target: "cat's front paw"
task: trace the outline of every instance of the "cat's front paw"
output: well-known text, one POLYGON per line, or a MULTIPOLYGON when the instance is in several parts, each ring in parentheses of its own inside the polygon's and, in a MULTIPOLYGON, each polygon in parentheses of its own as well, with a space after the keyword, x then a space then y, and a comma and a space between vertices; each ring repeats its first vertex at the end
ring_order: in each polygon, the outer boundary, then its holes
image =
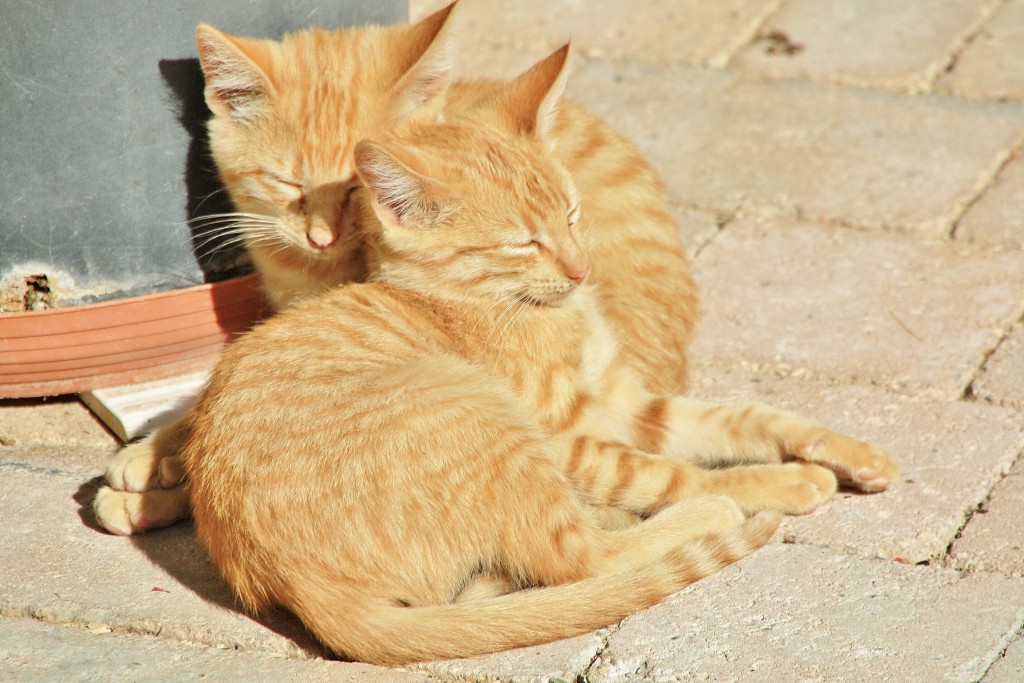
POLYGON ((832 470, 840 481, 866 492, 876 492, 886 490, 899 475, 899 467, 894 459, 883 449, 834 432, 828 432, 816 436, 806 444, 797 449, 796 455, 802 459, 820 464, 832 470))
POLYGON ((107 467, 106 478, 110 487, 118 491, 141 492, 156 489, 172 488, 181 484, 184 476, 182 462, 175 456, 168 456, 155 449, 155 440, 148 438, 122 448, 107 467))
POLYGON ((189 516, 189 505, 187 489, 183 486, 137 493, 116 490, 107 486, 99 488, 93 503, 93 509, 97 522, 106 530, 117 535, 132 535, 151 529, 168 526, 189 516))

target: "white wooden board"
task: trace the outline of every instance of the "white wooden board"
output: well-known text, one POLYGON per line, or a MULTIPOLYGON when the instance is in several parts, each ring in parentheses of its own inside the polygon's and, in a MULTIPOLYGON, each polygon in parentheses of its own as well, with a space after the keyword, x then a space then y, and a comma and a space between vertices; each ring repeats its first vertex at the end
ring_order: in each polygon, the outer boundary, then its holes
POLYGON ((159 426, 172 422, 185 414, 194 404, 208 377, 207 371, 153 382, 88 391, 79 394, 79 398, 122 440, 127 441, 146 434, 159 426))

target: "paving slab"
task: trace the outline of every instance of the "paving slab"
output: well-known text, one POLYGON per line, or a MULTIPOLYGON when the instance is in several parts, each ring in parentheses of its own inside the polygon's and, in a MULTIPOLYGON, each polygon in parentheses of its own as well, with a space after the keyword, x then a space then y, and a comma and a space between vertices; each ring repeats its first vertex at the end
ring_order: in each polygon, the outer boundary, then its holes
POLYGON ((1021 524, 1021 512, 1024 508, 1024 460, 1019 459, 1008 475, 993 488, 989 497, 971 518, 951 547, 948 560, 949 565, 960 570, 995 572, 1010 576, 1024 576, 1024 528, 1021 524))
POLYGON ((49 399, 0 399, 0 447, 30 444, 40 446, 52 445, 74 447, 80 446, 112 448, 119 442, 92 413, 74 397, 58 397, 49 399))
POLYGON ((10 682, 49 681, 66 681, 114 683, 118 682, 155 681, 170 683, 203 680, 248 683, 252 681, 366 683, 426 683, 427 675, 323 660, 293 660, 266 654, 199 646, 160 637, 118 634, 94 623, 93 628, 53 625, 29 619, 0 618, 0 679, 10 682))
POLYGON ((1024 324, 1019 323, 1012 328, 986 362, 982 371, 972 386, 973 395, 979 400, 999 405, 1006 405, 1020 409, 1024 408, 1024 347, 1024 324))
POLYGON ((821 79, 859 85, 889 88, 910 92, 925 92, 949 63, 953 52, 989 12, 992 0, 945 0, 939 9, 933 0, 906 0, 896 3, 885 0, 860 0, 854 3, 843 0, 791 0, 769 17, 758 39, 737 55, 730 65, 767 77, 821 79))
POLYGON ((1005 0, 995 4, 995 12, 965 47, 950 71, 942 76, 936 85, 936 89, 963 97, 1024 100, 1024 0, 1005 0))
MULTIPOLYGON (((445 681, 498 681, 512 683, 548 683, 553 679, 573 682, 586 671, 602 649, 607 632, 603 629, 593 633, 536 647, 520 648, 479 657, 426 663, 412 667, 434 674, 438 678, 445 681)), ((552 619, 558 619, 560 615, 552 614, 552 619)))
POLYGON ((260 623, 237 611, 227 586, 221 581, 190 526, 183 524, 132 539, 108 535, 95 528, 90 507, 97 483, 80 470, 36 469, 9 462, 0 464, 0 511, 9 524, 0 550, 0 615, 35 618, 55 623, 100 624, 116 632, 149 633, 209 645, 280 653, 294 658, 319 653, 296 620, 284 615, 270 615, 260 623))
POLYGON ((704 311, 691 354, 728 363, 741 359, 790 371, 799 369, 841 380, 870 384, 947 399, 959 399, 1006 329, 1024 313, 1024 252, 954 242, 925 240, 899 234, 868 232, 774 219, 765 221, 739 220, 729 224, 701 253, 694 266, 704 311))
POLYGON ((776 378, 741 368, 726 368, 700 361, 694 366, 692 395, 715 401, 755 400, 803 415, 837 430, 887 449, 901 464, 901 476, 889 491, 868 495, 842 490, 827 504, 810 515, 784 519, 781 535, 788 541, 828 547, 861 557, 897 558, 910 563, 940 561, 972 513, 985 501, 993 487, 1006 475, 1024 447, 1024 420, 1019 412, 960 401, 936 401, 884 391, 879 388, 841 385, 798 377, 776 378))
POLYGON ((690 258, 694 258, 719 232, 721 224, 725 222, 725 218, 708 211, 677 205, 670 206, 674 216, 679 226, 679 236, 690 258))
POLYGON ((0 448, 0 467, 44 474, 66 474, 73 472, 84 481, 98 478, 105 470, 114 452, 113 449, 93 446, 68 447, 64 446, 27 445, 23 446, 0 448))
POLYGON ((955 234, 957 239, 998 244, 1019 248, 1024 246, 1024 193, 1024 158, 1019 150, 1015 150, 1005 166, 1000 170, 993 183, 967 211, 957 224, 955 234))
POLYGON ((1020 683, 1024 678, 1024 643, 1019 632, 1017 637, 1007 648, 1003 656, 996 660, 982 679, 982 683, 1020 683))
POLYGON ((951 570, 909 566, 887 561, 858 559, 826 549, 773 543, 747 559, 701 582, 665 602, 621 623, 588 677, 594 683, 633 681, 849 681, 977 681, 1000 655, 1024 622, 1024 580, 985 574, 963 575, 951 570))
MULTIPOLYGON (((678 62, 721 65, 754 34, 767 16, 780 4, 780 0, 722 0, 712 3, 701 0, 654 0, 639 3, 593 2, 586 0, 561 0, 555 10, 547 0, 519 0, 514 3, 490 3, 483 0, 464 0, 459 7, 461 43, 456 57, 459 71, 465 75, 506 78, 516 74, 571 39, 578 59, 614 57, 661 64, 678 62)), ((409 17, 414 21, 448 4, 451 0, 411 0, 409 17)))
POLYGON ((830 220, 862 226, 886 227, 938 236, 948 235, 956 218, 980 195, 1024 133, 1024 106, 1017 103, 968 102, 933 96, 908 97, 885 91, 846 89, 803 81, 759 81, 733 71, 714 71, 683 66, 658 67, 644 64, 596 60, 579 67, 569 80, 568 94, 637 143, 666 179, 672 198, 683 205, 719 211, 768 212, 813 220, 830 220))

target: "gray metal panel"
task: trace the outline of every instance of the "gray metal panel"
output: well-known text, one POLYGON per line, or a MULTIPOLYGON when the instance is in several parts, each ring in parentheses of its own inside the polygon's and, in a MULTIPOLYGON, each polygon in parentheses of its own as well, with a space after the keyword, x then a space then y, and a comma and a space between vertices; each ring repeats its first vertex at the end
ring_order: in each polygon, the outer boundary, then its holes
MULTIPOLYGON (((218 264, 206 264, 206 274, 193 256, 191 235, 183 223, 218 185, 205 153, 205 106, 194 40, 194 27, 202 19, 231 33, 277 37, 283 32, 313 25, 329 27, 367 23, 390 23, 407 19, 405 0, 71 0, 4 0, 0 5, 0 278, 30 261, 70 276, 77 292, 112 290, 121 294, 175 288, 217 278, 218 264)), ((215 199, 202 207, 205 213, 218 208, 215 199)))

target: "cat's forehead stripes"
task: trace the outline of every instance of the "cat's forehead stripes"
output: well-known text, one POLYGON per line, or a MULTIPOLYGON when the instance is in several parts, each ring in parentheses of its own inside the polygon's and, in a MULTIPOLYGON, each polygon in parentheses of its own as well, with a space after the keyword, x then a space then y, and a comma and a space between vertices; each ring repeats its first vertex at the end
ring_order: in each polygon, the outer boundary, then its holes
POLYGON ((530 232, 536 232, 536 226, 544 224, 553 214, 564 214, 575 203, 574 190, 565 174, 560 173, 533 149, 520 149, 513 145, 490 140, 485 143, 485 153, 480 155, 453 154, 459 166, 467 166, 479 174, 485 183, 499 187, 502 192, 515 199, 529 223, 535 226, 530 232))
POLYGON ((311 31, 288 37, 294 42, 302 41, 301 49, 287 49, 279 67, 282 81, 288 84, 281 88, 281 119, 288 122, 293 142, 294 163, 297 175, 310 182, 326 181, 354 175, 352 152, 358 135, 367 134, 368 122, 380 114, 369 104, 378 98, 385 85, 397 78, 399 67, 380 59, 364 59, 374 36, 368 32, 355 33, 342 42, 326 31, 311 31))
MULTIPOLYGON (((352 158, 354 145, 361 139, 392 129, 409 115, 407 99, 416 97, 395 87, 419 61, 435 36, 418 26, 363 27, 337 30, 312 29, 285 35, 279 43, 268 43, 268 58, 260 63, 274 89, 265 139, 278 145, 283 141, 290 148, 294 175, 312 183, 334 181, 355 176, 352 158)), ((421 83, 414 79, 405 89, 414 89, 421 83)), ((438 80, 436 73, 424 79, 438 80)))

